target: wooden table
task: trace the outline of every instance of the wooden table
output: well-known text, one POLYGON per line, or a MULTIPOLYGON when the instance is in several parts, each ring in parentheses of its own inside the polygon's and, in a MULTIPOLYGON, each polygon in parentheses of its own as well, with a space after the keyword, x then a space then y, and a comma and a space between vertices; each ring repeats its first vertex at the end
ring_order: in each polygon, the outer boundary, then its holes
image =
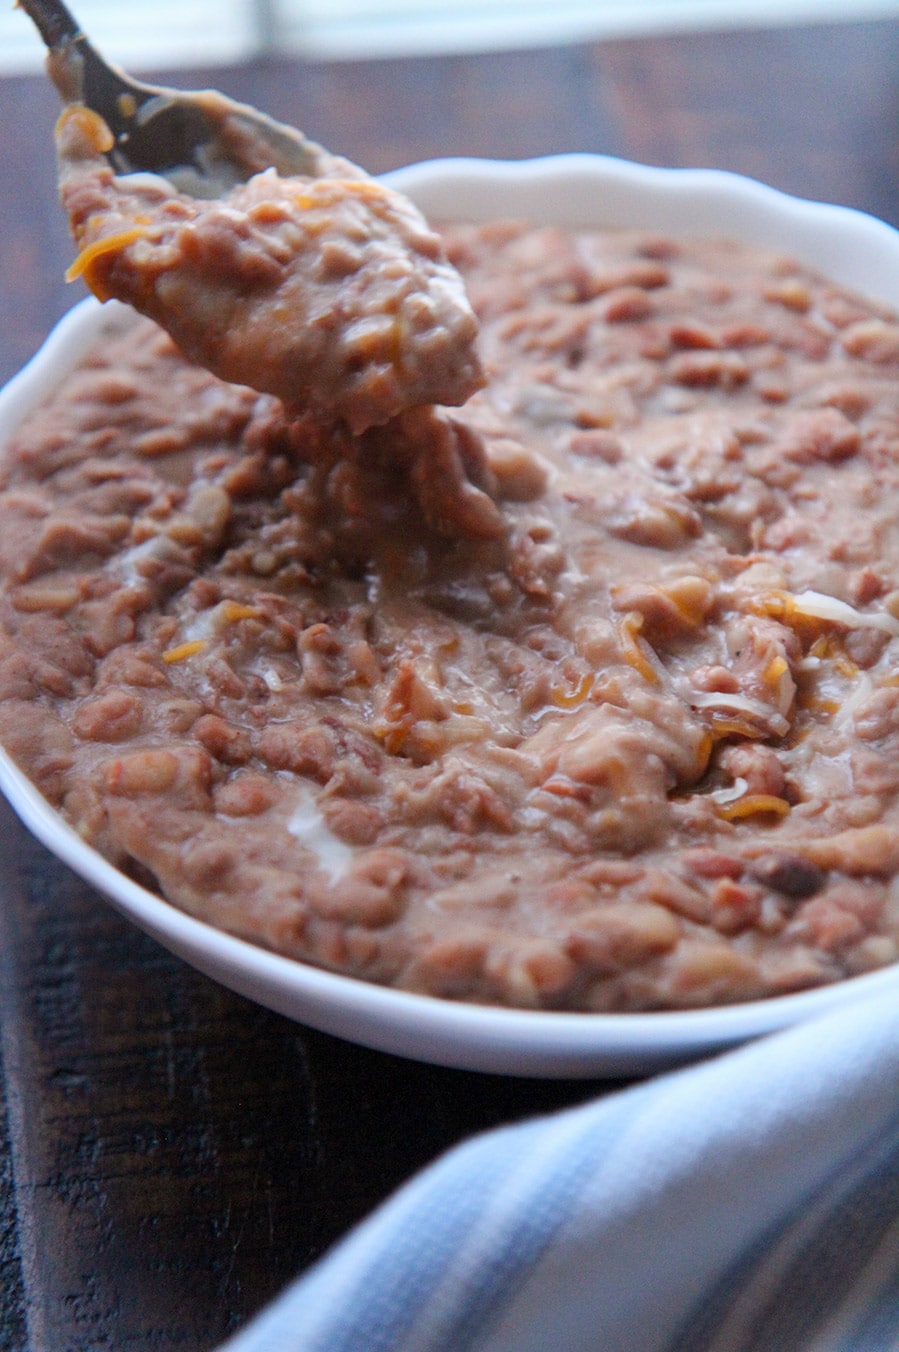
MULTIPOLYGON (((454 1142, 484 1127, 572 1103, 609 1087, 593 1082, 539 1082, 448 1071, 370 1052, 292 1024, 217 987, 156 947, 42 850, 0 804, 0 1056, 0 1352, 189 1351, 212 1348, 409 1175, 454 1142)), ((185 85, 212 84, 266 109, 375 171, 436 154, 470 154, 513 158, 570 150, 606 152, 656 164, 713 166, 747 173, 799 194, 842 202, 899 222, 899 20, 861 24, 675 37, 492 55, 308 66, 280 61, 175 77, 185 85)), ((61 281, 72 251, 56 201, 49 141, 57 100, 44 80, 0 80, 0 379, 16 371, 79 292, 61 281)))

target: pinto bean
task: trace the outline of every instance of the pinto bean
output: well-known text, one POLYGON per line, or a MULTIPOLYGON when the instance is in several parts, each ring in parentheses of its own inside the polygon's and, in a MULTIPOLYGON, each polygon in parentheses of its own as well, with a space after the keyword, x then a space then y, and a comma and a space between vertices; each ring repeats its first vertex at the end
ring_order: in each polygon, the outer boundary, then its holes
POLYGON ((769 854, 754 860, 750 866, 749 873, 761 883, 787 898, 799 900, 812 896, 822 889, 826 880, 826 871, 800 854, 769 854))

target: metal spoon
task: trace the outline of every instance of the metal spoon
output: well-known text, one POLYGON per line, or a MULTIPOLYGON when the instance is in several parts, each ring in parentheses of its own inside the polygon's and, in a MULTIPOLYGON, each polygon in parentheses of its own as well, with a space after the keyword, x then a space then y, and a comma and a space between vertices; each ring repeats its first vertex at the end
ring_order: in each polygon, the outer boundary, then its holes
POLYGON ((68 276, 81 276, 100 299, 118 298, 163 326, 186 356, 222 378, 281 398, 287 410, 346 425, 356 434, 390 424, 392 451, 409 475, 424 516, 441 532, 490 537, 505 531, 499 509, 477 483, 486 462, 480 440, 432 406, 461 404, 485 382, 476 346, 477 323, 460 278, 414 204, 295 130, 215 91, 184 92, 137 82, 99 56, 61 0, 18 0, 48 46, 48 71, 66 107, 56 132, 61 198, 80 252, 68 276), (317 267, 326 234, 332 263, 317 267))
POLYGON ((83 103, 99 115, 108 126, 115 141, 107 156, 117 174, 149 171, 165 176, 181 191, 200 198, 217 198, 264 168, 273 167, 281 176, 319 176, 325 162, 333 166, 334 158, 294 128, 275 121, 248 105, 240 104, 215 91, 186 92, 137 82, 100 56, 61 0, 19 0, 20 6, 33 21, 48 49, 48 72, 65 103, 83 103))

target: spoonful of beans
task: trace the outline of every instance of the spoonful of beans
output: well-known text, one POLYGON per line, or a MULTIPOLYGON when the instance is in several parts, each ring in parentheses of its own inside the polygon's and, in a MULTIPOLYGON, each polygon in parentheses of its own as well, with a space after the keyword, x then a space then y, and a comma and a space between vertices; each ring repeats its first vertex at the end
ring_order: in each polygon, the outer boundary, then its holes
POLYGON ((221 378, 280 398, 290 413, 346 427, 353 436, 411 414, 421 428, 423 407, 462 404, 484 381, 475 346, 477 324, 460 278, 445 256, 441 241, 411 201, 302 134, 216 91, 184 92, 136 82, 100 57, 61 0, 19 0, 48 48, 47 69, 64 105, 55 133, 61 200, 79 251, 67 276, 81 277, 99 298, 123 300, 164 327, 185 355, 221 378))

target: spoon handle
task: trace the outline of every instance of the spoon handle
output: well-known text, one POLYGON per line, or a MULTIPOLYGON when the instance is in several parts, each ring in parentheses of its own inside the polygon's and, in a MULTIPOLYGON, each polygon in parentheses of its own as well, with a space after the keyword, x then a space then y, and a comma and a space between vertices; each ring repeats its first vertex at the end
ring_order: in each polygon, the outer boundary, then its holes
POLYGON ((65 104, 83 104, 103 118, 114 140, 107 156, 116 173, 147 171, 164 174, 191 196, 216 197, 260 171, 271 166, 283 175, 319 176, 323 162, 332 158, 297 131, 212 91, 198 94, 159 87, 134 80, 98 53, 62 0, 19 0, 20 6, 35 25, 49 52, 47 71, 65 104))
POLYGON ((126 172, 136 167, 157 171, 173 165, 192 163, 198 147, 210 139, 208 120, 189 98, 136 81, 100 56, 62 0, 21 0, 21 7, 33 21, 49 51, 48 70, 64 101, 82 102, 102 117, 115 140, 108 157, 116 170, 126 172), (152 102, 153 108, 140 111, 152 102))
POLYGON ((76 40, 83 35, 80 26, 61 0, 19 0, 20 6, 35 24, 45 45, 50 49, 60 46, 63 42, 76 40))

